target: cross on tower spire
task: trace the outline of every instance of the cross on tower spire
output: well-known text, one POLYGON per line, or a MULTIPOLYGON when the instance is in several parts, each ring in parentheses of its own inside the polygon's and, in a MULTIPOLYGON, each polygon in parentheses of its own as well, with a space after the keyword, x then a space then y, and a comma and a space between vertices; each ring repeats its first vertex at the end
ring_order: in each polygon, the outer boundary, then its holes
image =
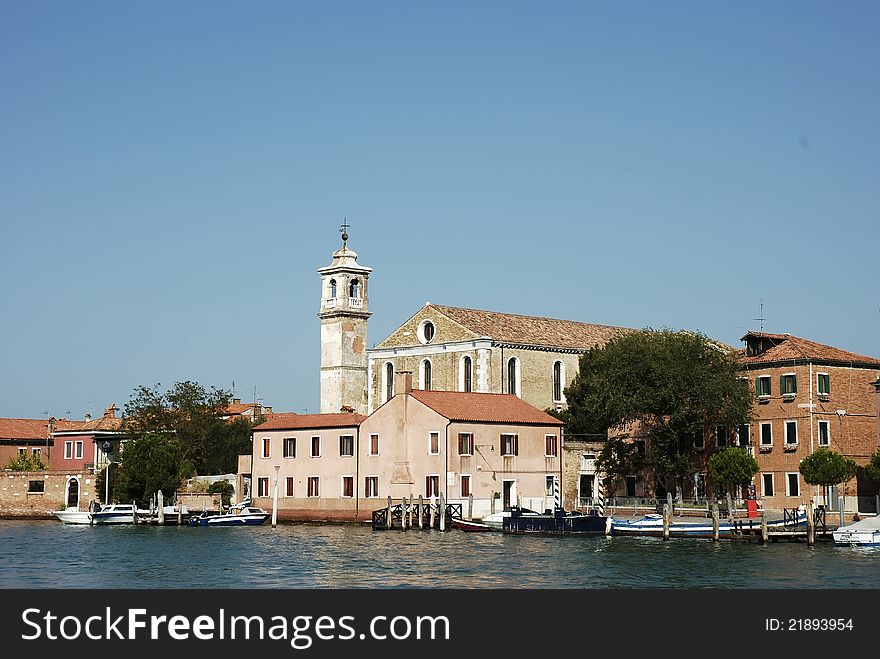
POLYGON ((342 235, 343 244, 344 249, 349 236, 348 237, 347 229, 351 226, 347 222, 347 218, 344 217, 344 220, 340 228, 340 231, 342 235))

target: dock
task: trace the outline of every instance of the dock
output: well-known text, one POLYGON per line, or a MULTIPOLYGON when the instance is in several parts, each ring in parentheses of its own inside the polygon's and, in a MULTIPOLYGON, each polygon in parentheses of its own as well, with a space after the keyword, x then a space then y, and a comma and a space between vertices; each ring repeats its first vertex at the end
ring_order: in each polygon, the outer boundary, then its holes
POLYGON ((402 499, 397 503, 389 496, 385 507, 372 511, 372 530, 378 530, 437 529, 443 531, 451 527, 452 518, 462 518, 462 507, 460 503, 453 504, 445 503, 442 493, 439 499, 426 501, 421 495, 417 500, 413 497, 402 499))

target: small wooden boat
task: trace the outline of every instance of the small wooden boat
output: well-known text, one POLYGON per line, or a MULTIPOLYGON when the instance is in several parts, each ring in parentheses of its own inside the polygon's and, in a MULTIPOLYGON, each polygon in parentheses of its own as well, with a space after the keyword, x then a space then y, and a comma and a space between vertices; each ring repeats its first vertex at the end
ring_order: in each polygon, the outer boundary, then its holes
POLYGON ((476 522, 472 520, 465 520, 461 518, 452 517, 452 526, 466 532, 476 532, 493 531, 492 527, 484 523, 476 522))

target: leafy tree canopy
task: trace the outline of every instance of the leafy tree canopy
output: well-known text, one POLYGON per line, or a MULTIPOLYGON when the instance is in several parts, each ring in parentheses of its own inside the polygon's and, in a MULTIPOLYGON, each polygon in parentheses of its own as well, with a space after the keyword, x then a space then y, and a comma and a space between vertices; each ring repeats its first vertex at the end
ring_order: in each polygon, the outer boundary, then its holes
POLYGON ((880 484, 880 450, 879 450, 872 454, 868 463, 864 468, 865 473, 873 482, 880 484))
POLYGON ((191 467, 182 457, 182 450, 178 442, 168 434, 153 433, 140 435, 126 444, 119 464, 111 467, 116 473, 111 474, 112 496, 116 500, 127 502, 134 500, 143 502, 147 501, 160 489, 166 494, 176 491, 182 479, 188 476, 191 467))
POLYGON ((623 437, 614 437, 607 440, 596 461, 599 469, 604 475, 604 486, 607 492, 613 492, 626 476, 639 474, 645 465, 645 459, 639 450, 639 446, 623 437))
POLYGON ((222 418, 232 399, 231 394, 225 390, 214 388, 208 390, 197 382, 177 382, 170 390, 162 393, 159 384, 152 388, 139 386, 125 407, 125 432, 134 439, 159 433, 171 434, 179 444, 181 459, 189 463, 196 473, 207 474, 232 473, 237 469, 237 455, 250 450, 252 424, 246 419, 226 420, 222 418))
POLYGON ((830 486, 844 482, 856 475, 857 467, 855 462, 839 453, 830 450, 826 448, 820 448, 805 458, 800 462, 799 469, 807 483, 814 485, 830 486))
POLYGON ((24 452, 17 455, 9 460, 5 468, 14 471, 41 471, 48 468, 42 461, 38 455, 34 455, 30 453, 24 452))
POLYGON ((730 490, 735 486, 749 483, 759 469, 757 461, 746 449, 738 447, 729 447, 715 454, 709 459, 709 470, 712 477, 716 482, 726 484, 730 490))
POLYGON ((736 354, 696 333, 649 329, 627 334, 587 353, 580 358, 579 371, 565 393, 569 405, 567 434, 601 433, 633 423, 642 423, 650 434, 652 443, 651 460, 659 475, 681 479, 692 473, 694 456, 693 437, 695 431, 707 425, 721 425, 732 428, 749 420, 752 400, 747 381, 741 378, 736 354))

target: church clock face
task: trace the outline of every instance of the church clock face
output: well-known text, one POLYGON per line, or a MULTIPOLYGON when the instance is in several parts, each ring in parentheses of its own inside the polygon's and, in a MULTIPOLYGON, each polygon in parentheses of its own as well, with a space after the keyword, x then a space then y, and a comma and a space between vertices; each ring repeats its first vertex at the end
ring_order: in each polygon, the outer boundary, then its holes
POLYGON ((435 335, 435 327, 431 320, 425 320, 419 325, 418 332, 418 337, 421 343, 428 344, 432 341, 435 335))

